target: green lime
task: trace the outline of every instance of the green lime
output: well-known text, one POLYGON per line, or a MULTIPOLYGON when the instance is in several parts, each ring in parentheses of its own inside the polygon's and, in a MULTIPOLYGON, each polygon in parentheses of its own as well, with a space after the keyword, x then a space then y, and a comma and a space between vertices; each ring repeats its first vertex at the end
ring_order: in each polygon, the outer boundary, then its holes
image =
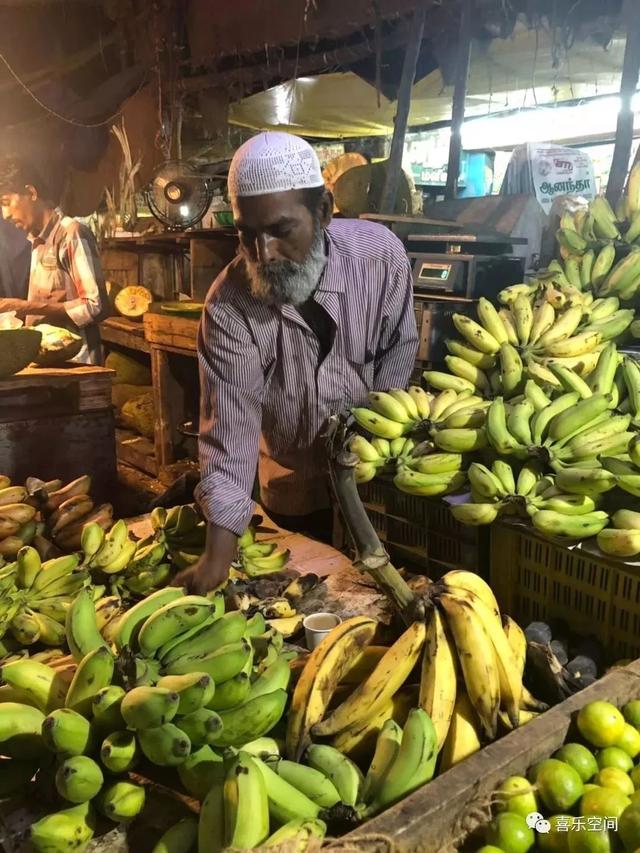
POLYGON ((585 793, 580 803, 580 815, 584 816, 619 817, 630 803, 630 798, 621 793, 620 789, 599 787, 585 793))
POLYGON ((552 812, 564 812, 570 810, 583 794, 583 782, 575 769, 564 762, 553 759, 548 759, 541 764, 536 777, 536 787, 540 798, 548 810, 552 812))
POLYGON ((612 847, 610 835, 608 829, 590 829, 587 825, 569 833, 569 853, 611 853, 612 847))
POLYGON ((533 830, 529 827, 522 816, 509 812, 502 812, 496 816, 489 826, 486 836, 487 843, 498 847, 506 853, 526 853, 534 845, 535 837, 533 830))
POLYGON ((599 789, 601 786, 591 783, 586 783, 584 786, 584 793, 585 793, 589 790, 595 789, 599 789))
POLYGON ((640 765, 636 765, 630 772, 629 775, 636 789, 640 789, 640 765))
POLYGON ((626 721, 636 728, 640 727, 640 700, 633 700, 622 706, 622 712, 626 721))
POLYGON ((535 794, 535 790, 526 778, 519 776, 511 776, 500 785, 495 793, 497 811, 507 811, 518 814, 525 818, 531 813, 539 810, 535 794))
POLYGON ((630 756, 623 749, 615 747, 607 747, 601 750, 597 753, 596 758, 599 769, 602 769, 610 767, 617 768, 627 774, 633 767, 633 762, 630 756))
POLYGON ((536 780, 538 771, 544 762, 543 760, 532 765, 527 771, 527 777, 530 782, 534 783, 536 780))
POLYGON ((604 788, 613 788, 618 790, 625 796, 629 797, 635 792, 634 784, 629 776, 623 771, 616 767, 604 767, 594 778, 594 782, 604 788))
POLYGON ((636 790, 631 796, 630 798, 632 806, 633 805, 640 805, 640 791, 636 790))
POLYGON ((593 745, 602 748, 615 745, 622 735, 625 721, 623 715, 613 704, 603 701, 595 701, 586 705, 578 712, 577 725, 582 736, 593 745))
POLYGON ((632 725, 626 722, 625 724, 622 735, 615 745, 625 751, 632 759, 636 757, 640 754, 640 732, 632 725))
POLYGON ((632 805, 623 812, 618 821, 618 835, 622 841, 625 849, 629 853, 633 853, 640 845, 640 808, 636 805, 632 805))
POLYGON ((553 757, 570 765, 577 771, 583 782, 587 782, 597 773, 599 768, 594 755, 588 748, 581 744, 577 743, 567 743, 556 752, 553 757))
POLYGON ((485 845, 478 849, 475 853, 505 853, 501 849, 492 845, 485 845))
POLYGON ((543 853, 568 853, 569 849, 569 842, 568 840, 572 823, 574 819, 572 816, 563 814, 550 817, 549 822, 551 825, 550 831, 544 834, 539 832, 537 835, 537 848, 543 853))

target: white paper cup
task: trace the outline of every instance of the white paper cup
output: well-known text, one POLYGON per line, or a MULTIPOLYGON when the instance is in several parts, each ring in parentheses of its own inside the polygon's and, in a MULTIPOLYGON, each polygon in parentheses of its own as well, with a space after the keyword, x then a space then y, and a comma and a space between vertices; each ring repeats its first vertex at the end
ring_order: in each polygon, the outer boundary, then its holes
POLYGON ((335 627, 341 623, 341 618, 333 613, 325 612, 319 612, 304 617, 303 626, 305 631, 306 643, 308 649, 313 650, 335 627))

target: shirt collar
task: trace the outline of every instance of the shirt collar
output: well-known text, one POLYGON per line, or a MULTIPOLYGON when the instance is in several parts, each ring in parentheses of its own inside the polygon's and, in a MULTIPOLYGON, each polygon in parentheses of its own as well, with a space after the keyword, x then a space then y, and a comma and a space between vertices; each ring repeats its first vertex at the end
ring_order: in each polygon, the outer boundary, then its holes
POLYGON ((29 236, 33 247, 41 245, 45 243, 55 227, 61 220, 63 216, 61 209, 57 207, 54 210, 50 218, 38 236, 29 236))
POLYGON ((324 269, 315 292, 344 292, 346 285, 344 271, 344 267, 340 262, 340 256, 334 240, 328 227, 324 231, 326 243, 327 255, 327 262, 324 269))

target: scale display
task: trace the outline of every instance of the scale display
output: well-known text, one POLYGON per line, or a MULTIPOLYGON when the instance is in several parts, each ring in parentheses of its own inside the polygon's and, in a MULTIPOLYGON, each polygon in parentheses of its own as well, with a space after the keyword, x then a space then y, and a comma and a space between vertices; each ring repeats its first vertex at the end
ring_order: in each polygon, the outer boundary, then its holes
POLYGON ((432 262, 421 263, 418 275, 418 281, 438 281, 447 282, 451 276, 453 265, 444 263, 441 264, 432 262))

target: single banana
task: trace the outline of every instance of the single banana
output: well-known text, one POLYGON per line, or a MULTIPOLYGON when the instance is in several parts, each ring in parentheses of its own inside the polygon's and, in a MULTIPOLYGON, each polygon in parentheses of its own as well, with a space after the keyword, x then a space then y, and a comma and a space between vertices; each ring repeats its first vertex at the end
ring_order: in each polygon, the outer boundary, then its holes
POLYGON ((348 806, 354 806, 359 802, 364 778, 357 765, 335 748, 325 744, 312 744, 306 749, 305 758, 310 767, 323 774, 333 785, 338 793, 341 802, 348 806))
POLYGON ((91 707, 93 698, 98 691, 110 685, 113 677, 115 666, 115 661, 111 652, 106 646, 100 646, 87 653, 78 664, 77 668, 65 697, 65 707, 70 708, 86 716, 91 713, 91 707))
POLYGON ((500 347, 500 342, 490 333, 477 323, 464 315, 455 313, 452 317, 453 322, 456 329, 466 340, 470 344, 477 349, 487 354, 494 354, 498 352, 500 347))
POLYGON ((399 437, 403 435, 406 424, 397 422, 383 416, 369 409, 360 407, 351 408, 351 413, 358 425, 373 435, 382 438, 391 439, 399 437))
POLYGON ((388 719, 383 725, 378 735, 374 754, 365 777, 361 792, 361 800, 368 805, 375 799, 381 785, 398 753, 402 738, 402 728, 392 719, 388 719))
MULTIPOLYGON (((495 356, 489 355, 465 344, 457 340, 446 340, 445 345, 451 354, 463 359, 473 366, 486 371, 494 367, 496 361, 495 356)), ((410 394, 412 389, 409 389, 410 394)), ((500 317, 502 323, 502 317, 500 317)))
POLYGON ((516 299, 513 306, 513 311, 516 329, 520 345, 524 346, 529 343, 530 336, 533 325, 533 312, 530 298, 521 293, 516 299))
POLYGON ((240 752, 231 762, 225 776, 224 787, 224 813, 225 841, 228 848, 245 849, 252 849, 259 846, 269 836, 269 812, 267 788, 264 778, 253 757, 246 753, 240 752))
POLYGON ((436 742, 438 751, 442 748, 448 731, 455 703, 456 691, 456 660, 454 647, 446 632, 444 623, 437 608, 433 608, 427 626, 426 640, 422 658, 419 701, 419 706, 429 715, 436 733, 436 742))
POLYGON ((87 590, 82 590, 78 594, 69 609, 66 616, 66 632, 67 642, 74 658, 78 662, 82 661, 88 653, 102 647, 107 648, 106 643, 101 635, 97 625, 95 607, 91 594, 87 590))
POLYGON ((446 742, 442 751, 440 767, 440 772, 444 772, 453 766, 481 749, 478 717, 467 694, 461 691, 456 698, 456 702, 446 742))

